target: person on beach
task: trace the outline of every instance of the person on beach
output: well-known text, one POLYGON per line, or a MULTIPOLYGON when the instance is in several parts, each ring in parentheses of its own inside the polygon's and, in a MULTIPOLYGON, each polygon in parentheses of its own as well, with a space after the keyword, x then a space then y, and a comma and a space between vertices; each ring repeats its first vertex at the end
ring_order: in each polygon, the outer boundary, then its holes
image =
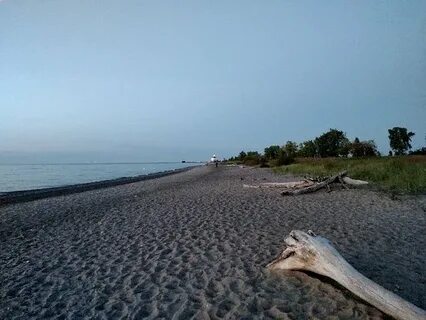
POLYGON ((210 160, 210 162, 214 163, 216 167, 218 167, 218 163, 219 161, 214 153, 212 157, 210 160))

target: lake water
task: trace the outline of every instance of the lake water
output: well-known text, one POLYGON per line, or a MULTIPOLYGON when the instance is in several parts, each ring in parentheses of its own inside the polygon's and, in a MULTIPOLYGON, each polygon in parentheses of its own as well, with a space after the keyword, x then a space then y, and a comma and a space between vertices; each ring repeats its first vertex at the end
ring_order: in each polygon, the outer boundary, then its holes
POLYGON ((97 181, 141 175, 192 166, 198 164, 182 163, 174 162, 176 163, 115 163, 93 164, 21 164, 17 165, 9 164, 0 164, 0 192, 4 192, 45 188, 97 181))

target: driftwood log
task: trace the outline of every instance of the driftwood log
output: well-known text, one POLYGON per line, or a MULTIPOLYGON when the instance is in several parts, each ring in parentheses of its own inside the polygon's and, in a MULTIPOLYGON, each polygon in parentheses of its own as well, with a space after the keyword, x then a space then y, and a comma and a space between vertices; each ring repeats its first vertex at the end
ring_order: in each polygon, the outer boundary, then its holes
POLYGON ((302 270, 313 272, 331 278, 365 301, 374 306, 386 314, 398 319, 426 320, 426 312, 384 288, 362 275, 347 262, 332 245, 327 239, 315 235, 311 230, 307 233, 297 230, 293 230, 285 240, 286 247, 276 259, 267 265, 267 268, 271 270, 281 269, 288 270, 302 270))
POLYGON ((283 195, 297 195, 314 192, 328 186, 329 185, 337 181, 343 177, 346 176, 347 173, 348 172, 344 171, 336 175, 330 177, 323 181, 314 184, 305 188, 298 189, 294 190, 286 190, 281 193, 283 195))
POLYGON ((323 188, 327 188, 327 192, 331 192, 330 185, 336 182, 340 182, 343 187, 347 189, 349 188, 345 185, 350 185, 359 186, 369 184, 365 181, 352 179, 346 176, 348 172, 344 171, 328 178, 322 179, 306 179, 298 181, 286 182, 271 182, 252 185, 248 184, 243 184, 243 188, 279 188, 284 190, 280 193, 284 196, 287 195, 296 195, 309 193, 314 192, 323 188))
POLYGON ((347 185, 345 184, 352 185, 356 186, 365 185, 369 183, 366 181, 352 179, 346 176, 348 171, 344 171, 340 173, 332 176, 322 181, 318 182, 306 187, 300 188, 290 188, 281 192, 282 196, 289 195, 298 195, 302 194, 311 193, 326 187, 330 192, 330 184, 337 182, 340 182, 342 186, 348 189, 347 185))
POLYGON ((367 181, 352 179, 349 177, 346 176, 342 177, 343 182, 350 185, 354 185, 356 186, 363 185, 367 185, 368 183, 367 181))
POLYGON ((263 183, 256 185, 243 184, 244 189, 245 188, 289 188, 293 189, 304 188, 310 186, 314 184, 314 182, 309 180, 300 180, 302 181, 286 182, 281 182, 263 183))

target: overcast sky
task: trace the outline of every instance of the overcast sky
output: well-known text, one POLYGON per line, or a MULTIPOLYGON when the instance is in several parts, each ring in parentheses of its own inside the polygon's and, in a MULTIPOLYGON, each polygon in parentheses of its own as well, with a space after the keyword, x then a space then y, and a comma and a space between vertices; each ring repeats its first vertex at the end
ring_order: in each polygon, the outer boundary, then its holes
POLYGON ((332 127, 346 131, 349 138, 374 139, 383 153, 389 151, 387 129, 394 126, 404 126, 415 132, 414 143, 415 148, 425 145, 426 125, 426 1, 343 1, 262 1, 227 1, 55 0, 2 0, 0 7, 0 161, 40 162, 181 160, 188 159, 205 160, 214 153, 226 158, 243 150, 261 150, 268 145, 311 139, 332 127))

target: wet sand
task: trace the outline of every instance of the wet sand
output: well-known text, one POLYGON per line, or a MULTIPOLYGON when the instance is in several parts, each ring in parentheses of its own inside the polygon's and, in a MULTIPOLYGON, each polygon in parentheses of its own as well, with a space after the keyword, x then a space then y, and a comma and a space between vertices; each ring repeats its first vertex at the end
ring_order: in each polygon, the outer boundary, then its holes
POLYGON ((241 184, 268 181, 287 181, 292 178, 273 175, 269 170, 232 167, 200 167, 188 171, 156 179, 0 207, 0 319, 264 319, 384 319, 383 314, 355 298, 347 291, 328 281, 300 272, 269 273, 263 268, 282 248, 283 240, 292 229, 311 230, 331 240, 346 259, 363 274, 422 308, 426 308, 425 249, 426 218, 424 198, 392 200, 386 195, 366 190, 344 190, 283 198, 275 189, 243 189, 241 184))

